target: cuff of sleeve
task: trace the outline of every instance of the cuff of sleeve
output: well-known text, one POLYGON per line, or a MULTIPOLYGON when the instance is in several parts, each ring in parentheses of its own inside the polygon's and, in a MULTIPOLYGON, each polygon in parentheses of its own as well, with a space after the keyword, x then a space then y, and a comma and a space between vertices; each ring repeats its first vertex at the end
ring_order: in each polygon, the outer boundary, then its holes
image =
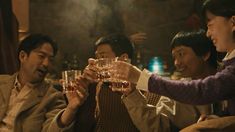
POLYGON ((147 91, 148 91, 148 81, 152 74, 152 72, 151 74, 148 70, 144 69, 141 73, 138 81, 137 84, 136 88, 140 90, 147 91))
POLYGON ((141 94, 142 93, 138 90, 133 91, 131 94, 127 95, 129 96, 124 96, 122 99, 123 103, 125 104, 128 109, 129 106, 129 108, 133 106, 134 107, 142 105, 146 105, 147 102, 145 96, 141 94))

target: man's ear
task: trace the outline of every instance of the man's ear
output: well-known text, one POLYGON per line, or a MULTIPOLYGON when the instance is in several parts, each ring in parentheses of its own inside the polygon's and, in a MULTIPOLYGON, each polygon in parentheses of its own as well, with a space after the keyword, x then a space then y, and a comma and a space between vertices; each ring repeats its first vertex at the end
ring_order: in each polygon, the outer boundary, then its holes
POLYGON ((119 58, 121 58, 119 59, 128 63, 131 63, 131 59, 129 57, 127 53, 122 54, 119 58))
POLYGON ((118 57, 119 59, 125 61, 123 60, 128 60, 129 58, 128 54, 126 53, 124 53, 119 56, 121 57, 118 57))
POLYGON ((235 15, 231 17, 232 27, 233 25, 232 30, 234 32, 235 32, 235 15))
POLYGON ((204 57, 202 57, 204 61, 206 61, 210 58, 211 54, 212 53, 208 52, 204 55, 202 56, 204 57))
POLYGON ((235 16, 232 16, 231 19, 232 22, 235 26, 235 16))
POLYGON ((124 54, 121 54, 119 58, 123 60, 129 59, 129 57, 127 53, 122 53, 124 54))
POLYGON ((18 55, 20 62, 23 62, 28 56, 26 52, 22 50, 21 52, 20 50, 19 57, 18 55))

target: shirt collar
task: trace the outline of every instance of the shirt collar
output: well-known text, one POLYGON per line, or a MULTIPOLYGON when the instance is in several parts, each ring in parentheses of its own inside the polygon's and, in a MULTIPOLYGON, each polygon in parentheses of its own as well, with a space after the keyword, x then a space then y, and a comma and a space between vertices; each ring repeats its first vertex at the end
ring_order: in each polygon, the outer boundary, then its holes
POLYGON ((223 60, 224 61, 230 60, 231 59, 235 57, 235 49, 231 51, 232 52, 227 53, 223 60))
MULTIPOLYGON (((19 78, 19 74, 17 74, 14 82, 14 89, 15 89, 19 92, 22 88, 23 87, 19 81, 18 76, 19 78)), ((28 83, 24 84, 27 85, 27 86, 32 88, 39 87, 40 87, 45 84, 44 80, 43 82, 35 84, 28 83)))
POLYGON ((14 82, 14 89, 17 89, 15 90, 20 91, 21 87, 22 87, 18 79, 18 75, 17 74, 14 82))

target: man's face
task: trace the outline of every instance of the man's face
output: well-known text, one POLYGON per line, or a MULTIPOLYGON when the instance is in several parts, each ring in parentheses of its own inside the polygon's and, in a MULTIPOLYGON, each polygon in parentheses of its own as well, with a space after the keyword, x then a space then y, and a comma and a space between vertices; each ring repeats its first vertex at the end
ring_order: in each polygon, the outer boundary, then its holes
POLYGON ((181 74, 182 72, 182 76, 185 77, 197 78, 201 73, 203 69, 203 65, 205 62, 202 57, 200 57, 196 56, 196 55, 192 49, 192 48, 185 46, 177 46, 179 47, 175 47, 172 51, 172 55, 174 60, 174 62, 177 72, 178 70, 181 74))
POLYGON ((102 44, 98 46, 96 50, 95 55, 97 59, 102 58, 115 58, 116 56, 112 49, 110 45, 106 44, 102 44))
POLYGON ((31 51, 29 55, 28 55, 23 51, 21 51, 21 54, 23 54, 23 57, 20 57, 21 65, 21 69, 24 74, 30 83, 35 83, 43 81, 50 68, 52 67, 52 62, 54 58, 52 46, 48 43, 44 43, 44 44, 37 48, 31 51))
POLYGON ((208 20, 207 21, 207 25, 208 29, 207 31, 207 35, 213 42, 215 46, 217 51, 222 52, 229 52, 234 49, 234 45, 233 31, 234 25, 231 20, 233 18, 229 19, 224 17, 218 16, 213 15, 211 12, 207 11, 206 14, 208 20))

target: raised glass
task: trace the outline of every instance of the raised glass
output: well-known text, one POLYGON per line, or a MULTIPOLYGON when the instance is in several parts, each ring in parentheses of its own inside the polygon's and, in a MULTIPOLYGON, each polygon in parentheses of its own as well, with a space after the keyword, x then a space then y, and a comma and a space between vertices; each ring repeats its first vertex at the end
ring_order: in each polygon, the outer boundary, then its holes
POLYGON ((76 91, 75 84, 76 86, 76 79, 81 75, 81 71, 79 70, 65 70, 67 71, 63 71, 62 74, 63 84, 62 82, 63 86, 63 92, 65 93, 69 92, 73 92, 76 91))
MULTIPOLYGON (((130 82, 129 82, 125 80, 119 79, 119 75, 117 74, 115 74, 115 70, 113 68, 111 71, 110 85, 111 83, 110 88, 112 88, 113 91, 120 91, 126 88, 129 88, 130 86, 130 82)), ((118 60, 123 61, 124 61, 128 63, 132 62, 131 61, 130 59, 117 59, 116 57, 115 61, 120 61, 118 60)))
POLYGON ((112 65, 115 60, 115 58, 99 58, 101 59, 97 59, 96 67, 98 68, 97 75, 98 81, 106 82, 110 81, 110 79, 112 75, 111 76, 112 65))

